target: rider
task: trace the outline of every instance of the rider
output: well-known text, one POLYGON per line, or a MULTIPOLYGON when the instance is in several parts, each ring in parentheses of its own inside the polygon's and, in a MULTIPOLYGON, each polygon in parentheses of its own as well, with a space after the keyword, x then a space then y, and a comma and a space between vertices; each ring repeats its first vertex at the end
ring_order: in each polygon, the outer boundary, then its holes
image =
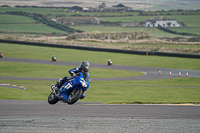
MULTIPOLYGON (((90 63, 87 61, 83 61, 82 63, 81 61, 80 68, 74 68, 68 71, 69 73, 72 77, 72 78, 76 76, 76 74, 80 73, 80 72, 82 73, 85 80, 88 85, 89 85, 90 81, 89 73, 88 72, 90 67, 90 63)), ((53 90, 57 90, 60 89, 60 88, 64 83, 70 79, 69 77, 65 77, 63 78, 62 78, 59 80, 60 81, 55 84, 57 85, 51 85, 51 86, 53 90)), ((84 93, 83 96, 81 98, 82 100, 85 96, 85 95, 84 93)))
POLYGON ((0 50, 0 58, 3 58, 3 55, 0 50))

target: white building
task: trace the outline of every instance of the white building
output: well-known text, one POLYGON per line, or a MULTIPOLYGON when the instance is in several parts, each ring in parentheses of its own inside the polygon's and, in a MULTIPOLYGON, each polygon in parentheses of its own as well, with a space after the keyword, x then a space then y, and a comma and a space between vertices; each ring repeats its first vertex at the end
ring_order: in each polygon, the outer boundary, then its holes
POLYGON ((142 23, 144 27, 158 27, 160 25, 162 27, 181 27, 181 25, 177 22, 175 18, 165 18, 161 17, 159 18, 154 18, 148 19, 142 23))

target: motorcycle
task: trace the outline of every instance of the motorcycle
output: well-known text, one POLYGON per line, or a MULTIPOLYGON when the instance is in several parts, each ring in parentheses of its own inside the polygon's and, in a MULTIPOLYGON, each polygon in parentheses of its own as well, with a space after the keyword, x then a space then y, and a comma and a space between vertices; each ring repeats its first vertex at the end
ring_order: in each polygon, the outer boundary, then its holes
POLYGON ((3 58, 3 54, 1 52, 0 54, 0 58, 3 58))
POLYGON ((68 76, 68 81, 65 82, 62 86, 61 88, 56 91, 52 89, 52 91, 49 96, 48 99, 48 103, 51 104, 55 104, 59 101, 66 103, 70 105, 75 103, 80 99, 83 97, 84 93, 87 89, 89 86, 89 82, 91 81, 87 82, 85 81, 82 73, 78 73, 75 77, 69 78, 68 76))

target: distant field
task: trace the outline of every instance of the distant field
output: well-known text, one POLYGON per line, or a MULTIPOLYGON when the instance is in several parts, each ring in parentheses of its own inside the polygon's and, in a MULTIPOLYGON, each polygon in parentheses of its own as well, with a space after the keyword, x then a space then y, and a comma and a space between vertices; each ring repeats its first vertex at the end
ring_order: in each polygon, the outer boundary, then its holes
POLYGON ((60 33, 66 33, 68 32, 61 31, 52 27, 46 26, 48 25, 40 24, 2 24, 1 23, 0 28, 2 31, 18 32, 22 32, 20 33, 26 32, 33 33, 33 32, 37 34, 38 33, 46 33, 46 34, 55 32, 60 33))
MULTIPOLYGON (((97 26, 87 26, 79 25, 77 26, 70 26, 68 27, 73 28, 77 30, 81 30, 87 32, 113 32, 111 33, 116 32, 124 32, 128 31, 135 32, 145 32, 150 34, 150 35, 158 37, 158 38, 163 37, 172 37, 170 38, 179 37, 186 37, 182 35, 178 35, 165 32, 160 30, 156 28, 152 28, 138 27, 137 28, 133 27, 120 27, 104 26, 101 25, 97 26)), ((192 30, 195 28, 191 29, 192 30)))
MULTIPOLYGON (((117 12, 81 12, 77 13, 73 12, 67 12, 67 8, 20 8, 0 7, 0 11, 18 11, 31 13, 35 13, 45 15, 50 19, 50 18, 54 20, 57 17, 74 15, 88 17, 88 16, 97 17, 100 21, 111 22, 140 22, 144 21, 149 18, 153 18, 163 16, 163 17, 176 18, 178 22, 184 22, 186 25, 186 27, 176 28, 169 28, 173 31, 196 34, 199 35, 200 25, 199 26, 200 19, 200 12, 189 10, 191 11, 176 10, 178 11, 167 11, 145 12, 139 11, 121 13, 117 12), (184 14, 191 14, 193 15, 183 15, 184 14)), ((70 26, 68 25, 69 28, 86 32, 130 32, 145 32, 149 34, 153 37, 161 39, 158 43, 156 40, 151 40, 147 45, 145 41, 142 45, 135 44, 134 40, 131 42, 127 41, 126 43, 112 43, 104 43, 100 46, 112 45, 112 49, 114 45, 115 46, 120 45, 120 48, 125 49, 132 50, 147 51, 170 52, 177 53, 199 54, 199 45, 196 43, 199 43, 197 36, 190 36, 174 34, 163 31, 156 28, 134 27, 109 26, 99 25, 82 25, 70 26), (173 40, 175 38, 185 38, 185 40, 173 40), (187 42, 188 38, 192 38, 189 40, 194 42, 187 42), (149 43, 157 43, 157 45, 152 45, 149 43), (175 44, 180 41, 181 45, 175 44), (187 41, 184 42, 185 46, 183 46, 183 41, 187 41), (170 40, 165 39, 170 37, 170 40), (187 45, 191 43, 193 45, 187 45), (164 44, 168 43, 169 45, 164 44), (171 43, 171 39, 173 42, 171 43)), ((46 22, 43 23, 38 20, 35 20, 31 17, 20 16, 18 15, 0 14, 0 31, 2 39, 6 39, 7 38, 12 39, 16 39, 16 36, 23 36, 24 40, 44 42, 53 43, 60 43, 68 44, 68 41, 64 39, 63 40, 57 39, 51 41, 50 37, 47 38, 43 37, 49 34, 52 36, 58 35, 59 37, 62 33, 66 34, 70 32, 66 30, 61 30, 54 28, 56 24, 52 27, 46 22), (43 36, 40 41, 38 36, 43 36)), ((87 44, 97 44, 99 45, 103 43, 99 43, 91 41, 87 44)), ((79 41, 75 41, 71 44, 76 43, 73 45, 78 45, 79 41)), ((82 43, 85 47, 86 43, 82 43)))
POLYGON ((2 14, 0 14, 0 23, 16 23, 14 24, 19 23, 33 23, 37 22, 37 21, 30 17, 21 16, 17 15, 2 14))
POLYGON ((13 32, 27 32, 32 33, 30 32, 41 33, 51 33, 55 32, 60 33, 68 33, 63 31, 62 31, 46 25, 44 24, 38 23, 40 24, 36 24, 37 21, 30 17, 16 15, 0 14, 0 31, 13 32))
MULTIPOLYGON (((183 22, 185 23, 187 27, 200 27, 199 23, 200 19, 200 15, 162 15, 162 17, 175 18, 177 19, 177 22, 183 22)), ((132 22, 134 21, 139 22, 144 21, 149 18, 153 18, 160 17, 159 15, 157 16, 140 16, 124 17, 100 17, 98 18, 102 21, 108 21, 113 22, 117 21, 126 22, 132 22)))
MULTIPOLYGON (((158 14, 162 14, 163 17, 176 18, 178 22, 183 22, 186 24, 187 28, 176 28, 173 30, 178 31, 187 32, 197 34, 200 27, 199 23, 200 19, 200 15, 196 13, 195 11, 196 15, 179 15, 185 11, 176 11, 170 12, 172 11, 166 12, 168 11, 148 12, 144 12, 142 13, 151 14, 157 14, 157 16, 138 16, 140 12, 127 12, 123 13, 113 12, 92 12, 94 13, 86 12, 75 13, 73 12, 65 12, 68 11, 64 8, 65 9, 53 8, 16 8, 4 7, 0 7, 0 10, 5 12, 6 11, 18 11, 32 13, 36 13, 46 15, 50 18, 54 19, 58 16, 66 16, 75 15, 75 14, 79 16, 97 16, 100 21, 115 22, 139 22, 144 21, 148 18, 153 18, 162 16, 158 14), (98 17, 100 16, 109 16, 107 17, 98 17), (169 13, 173 15, 168 15, 169 13), (129 15, 134 15, 132 16, 127 16, 129 15)), ((46 33, 44 34, 51 33, 67 33, 67 32, 56 29, 44 24, 35 24, 37 21, 30 17, 28 17, 16 15, 0 14, 0 32, 25 32, 32 33, 30 32, 39 33, 46 33)), ((93 26, 87 25, 79 25, 77 26, 68 26, 70 27, 77 30, 81 30, 87 32, 92 32, 96 31, 105 32, 113 32, 132 31, 136 31, 138 32, 143 31, 157 37, 184 37, 184 36, 167 33, 162 31, 156 30, 156 28, 147 28, 139 27, 141 28, 133 27, 117 27, 98 25, 100 26, 91 25, 93 26)))
MULTIPOLYGON (((39 33, 43 33, 47 34, 54 33, 67 33, 67 32, 59 30, 44 24, 35 24, 37 21, 30 17, 28 17, 16 15, 0 14, 0 31, 5 32, 25 32, 32 33, 30 32, 39 33)), ((86 25, 79 25, 77 26, 68 26, 70 27, 77 30, 81 30, 87 32, 92 32, 96 31, 105 32, 116 32, 131 31, 135 31, 139 32, 143 31, 157 37, 183 37, 185 36, 168 33, 158 30, 155 28, 146 28, 142 27, 138 28, 134 27, 120 27, 104 26, 100 25, 98 26, 92 25, 94 26, 86 25)), ((166 15, 162 16, 165 17, 176 18, 178 22, 183 22, 186 24, 187 28, 176 28, 172 30, 191 33, 198 34, 198 31, 200 27, 199 23, 200 19, 200 15, 176 15, 164 16, 166 15)), ((35 12, 41 14, 49 14, 50 18, 54 17, 51 15, 65 14, 63 15, 70 16, 68 15, 73 14, 75 13, 66 12, 62 9, 49 9, 41 8, 37 9, 33 8, 4 8, 0 7, 0 9, 7 11, 16 11, 35 12)), ((161 16, 137 16, 136 12, 131 13, 127 12, 126 14, 132 14, 135 16, 115 17, 98 17, 101 21, 116 22, 139 22, 144 21, 148 18, 152 18, 159 17, 161 16)), ((121 15, 118 13, 105 13, 99 12, 101 13, 81 13, 79 14, 86 15, 90 15, 94 16, 96 14, 97 16, 102 15, 121 15)))
POLYGON ((148 18, 151 18, 148 16, 129 16, 131 17, 127 16, 125 17, 98 17, 100 20, 101 21, 116 22, 139 22, 144 21, 148 18))
POLYGON ((1 11, 1 12, 12 11, 19 11, 23 12, 38 13, 43 15, 52 14, 60 14, 61 12, 61 14, 65 12, 65 9, 61 9, 51 8, 16 8, 4 7, 0 7, 1 11))
POLYGON ((200 27, 196 27, 192 28, 169 28, 174 31, 181 32, 190 33, 200 35, 200 27))
POLYGON ((69 10, 65 8, 24 8, 20 7, 16 8, 4 7, 0 7, 0 8, 2 12, 11 11, 19 11, 31 13, 36 13, 44 15, 56 15, 65 16, 78 15, 83 16, 81 15, 90 16, 105 16, 116 15, 123 16, 124 14, 127 15, 137 15, 140 13, 136 12, 127 12, 123 13, 115 12, 78 12, 80 13, 72 12, 66 12, 69 10))

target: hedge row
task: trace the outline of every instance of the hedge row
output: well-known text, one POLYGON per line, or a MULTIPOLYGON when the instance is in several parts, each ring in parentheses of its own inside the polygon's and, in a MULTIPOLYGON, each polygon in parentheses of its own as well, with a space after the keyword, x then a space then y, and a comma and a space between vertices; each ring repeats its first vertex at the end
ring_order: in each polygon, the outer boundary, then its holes
POLYGON ((161 27, 163 26, 158 26, 158 30, 159 29, 166 32, 179 35, 192 36, 200 36, 200 35, 191 33, 179 32, 171 30, 167 28, 161 27))

